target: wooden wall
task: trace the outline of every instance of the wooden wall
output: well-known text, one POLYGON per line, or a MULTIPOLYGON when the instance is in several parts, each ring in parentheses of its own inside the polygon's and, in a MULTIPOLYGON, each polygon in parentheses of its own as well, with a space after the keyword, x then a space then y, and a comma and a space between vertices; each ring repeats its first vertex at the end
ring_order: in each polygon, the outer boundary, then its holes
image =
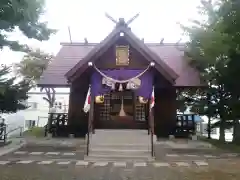
POLYGON ((87 73, 83 74, 76 80, 72 83, 70 88, 69 107, 69 112, 68 110, 69 117, 68 124, 71 129, 70 131, 74 132, 73 133, 77 132, 84 135, 85 134, 87 130, 88 116, 83 110, 89 86, 89 78, 87 74, 85 74, 87 73))
POLYGON ((120 39, 111 47, 99 58, 97 60, 95 63, 98 68, 101 69, 117 69, 121 67, 121 66, 117 66, 116 65, 116 46, 119 45, 128 45, 129 47, 129 65, 127 66, 122 66, 123 67, 126 69, 146 69, 146 68, 149 64, 149 63, 137 50, 130 46, 130 45, 125 38, 126 37, 120 37, 120 39))
POLYGON ((155 88, 155 92, 154 90, 155 96, 154 116, 155 129, 155 133, 157 136, 158 137, 167 137, 172 134, 174 134, 173 132, 176 125, 176 92, 175 87, 167 87, 165 88, 155 88))

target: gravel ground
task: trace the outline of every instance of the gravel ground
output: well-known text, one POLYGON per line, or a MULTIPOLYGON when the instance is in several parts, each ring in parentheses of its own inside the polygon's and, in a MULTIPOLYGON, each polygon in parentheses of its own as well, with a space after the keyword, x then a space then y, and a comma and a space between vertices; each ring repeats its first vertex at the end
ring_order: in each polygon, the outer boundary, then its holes
MULTIPOLYGON (((214 148, 205 149, 189 148, 190 149, 172 148, 164 147, 163 145, 159 144, 155 144, 154 149, 155 147, 155 156, 156 160, 165 160, 166 158, 166 154, 176 154, 180 156, 179 160, 181 159, 185 159, 194 158, 192 155, 196 155, 200 157, 202 157, 205 155, 210 155, 218 157, 222 156, 224 154, 231 154, 232 152, 214 148), (186 155, 190 155, 189 157, 185 156, 186 155)), ((237 156, 240 157, 240 154, 237 156)), ((195 159, 199 159, 197 158, 195 158, 195 159)))
MULTIPOLYGON (((30 155, 29 153, 22 155, 17 155, 13 153, 0 157, 0 162, 6 160, 12 161, 8 164, 0 165, 0 180, 240 180, 240 158, 222 159, 207 159, 208 165, 206 166, 201 166, 191 165, 188 167, 178 167, 173 165, 166 167, 154 167, 151 163, 143 167, 134 167, 131 163, 124 167, 117 167, 110 163, 106 167, 94 166, 94 163, 90 163, 86 166, 77 166, 75 161, 83 159, 84 153, 79 151, 84 149, 84 145, 68 147, 64 146, 59 147, 55 146, 43 145, 35 145, 31 144, 20 149, 17 151, 40 152, 59 152, 62 154, 68 152, 76 152, 77 156, 68 157, 61 155, 56 156, 40 155, 30 155), (34 162, 27 164, 19 164, 13 161, 35 160, 34 162), (55 162, 48 165, 38 164, 38 161, 49 161, 52 160, 55 162), (70 164, 58 164, 58 162, 62 162, 70 160, 70 164)), ((189 160, 189 164, 191 164, 191 160, 189 160)))
POLYGON ((29 146, 18 149, 17 151, 4 155, 0 157, 1 160, 5 160, 24 159, 39 160, 44 159, 42 160, 51 159, 65 159, 72 160, 70 159, 79 160, 83 160, 85 153, 85 147, 71 148, 73 147, 59 147, 41 146, 29 146), (16 152, 27 152, 23 154, 16 154, 16 152), (41 154, 32 154, 30 154, 34 152, 41 152, 41 154), (58 153, 60 154, 48 154, 49 152, 58 153), (70 153, 70 155, 67 154, 70 153), (73 156, 72 154, 73 152, 73 156))
MULTIPOLYGON (((0 157, 0 180, 240 180, 240 158, 218 159, 219 158, 207 159, 208 165, 206 166, 197 166, 192 165, 188 167, 179 167, 175 166, 163 167, 154 167, 152 163, 144 167, 134 167, 133 164, 129 164, 125 167, 117 167, 110 163, 106 167, 94 166, 94 163, 90 163, 85 167, 76 165, 75 161, 83 159, 85 146, 83 141, 76 141, 72 140, 70 144, 66 145, 67 140, 64 141, 60 140, 56 141, 50 140, 44 140, 35 144, 33 139, 31 143, 16 151, 26 151, 29 153, 20 155, 12 153, 0 157), (19 164, 12 161, 19 161, 22 160, 35 160, 31 163, 27 164, 19 164), (39 164, 35 161, 49 161, 50 160, 57 161, 48 165, 39 164), (62 153, 75 152, 75 156, 63 156, 62 153), (60 152, 60 155, 46 155, 45 152, 60 152), (28 152, 44 152, 44 155, 32 155, 28 152), (72 162, 67 165, 59 164, 56 162, 63 162, 68 160, 72 162), (9 160, 12 163, 1 165, 1 161, 5 161, 9 160)), ((165 152, 160 146, 156 148, 157 160, 164 160, 163 157, 166 153, 175 154, 196 154, 200 155, 207 154, 217 155, 221 152, 213 151, 201 151, 203 154, 193 151, 181 152, 169 151, 165 152)), ((191 159, 196 159, 192 157, 184 157, 191 165, 191 159)), ((179 158, 173 158, 174 162, 179 158)), ((168 158, 169 162, 172 157, 168 158)))

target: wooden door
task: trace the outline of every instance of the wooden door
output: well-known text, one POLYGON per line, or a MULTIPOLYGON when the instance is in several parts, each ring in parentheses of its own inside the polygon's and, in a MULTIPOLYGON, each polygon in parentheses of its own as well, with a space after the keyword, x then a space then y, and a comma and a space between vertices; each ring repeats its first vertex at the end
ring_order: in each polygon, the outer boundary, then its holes
POLYGON ((144 121, 140 121, 136 119, 136 99, 133 92, 131 91, 125 91, 121 92, 112 92, 106 95, 104 104, 101 105, 97 105, 98 107, 99 118, 95 117, 97 118, 96 128, 107 129, 146 129, 146 122, 144 121))

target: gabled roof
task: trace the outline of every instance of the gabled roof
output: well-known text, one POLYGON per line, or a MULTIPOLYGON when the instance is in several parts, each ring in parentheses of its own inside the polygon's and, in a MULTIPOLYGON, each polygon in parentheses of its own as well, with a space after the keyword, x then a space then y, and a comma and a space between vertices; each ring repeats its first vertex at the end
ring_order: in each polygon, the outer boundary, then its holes
MULTIPOLYGON (((68 87, 69 85, 65 74, 71 69, 78 63, 86 57, 88 53, 94 49, 99 43, 61 43, 62 47, 61 48, 55 57, 44 72, 37 85, 43 87, 49 86, 56 87, 68 87)), ((190 66, 184 57, 184 52, 177 49, 175 43, 166 43, 162 44, 158 43, 145 43, 145 47, 146 46, 170 67, 180 76, 175 80, 175 86, 186 87, 195 87, 204 86, 201 83, 199 73, 196 69, 190 66)))
POLYGON ((124 33, 124 35, 129 42, 131 46, 141 53, 144 57, 151 62, 155 62, 155 66, 158 71, 170 82, 175 85, 175 81, 179 76, 176 72, 163 61, 159 56, 149 49, 150 48, 143 43, 140 39, 135 36, 127 26, 124 21, 120 21, 115 28, 102 42, 97 45, 81 60, 72 68, 65 74, 68 80, 72 81, 72 80, 80 75, 78 71, 84 64, 87 69, 86 64, 90 61, 94 61, 110 48, 119 37, 120 33, 124 33))

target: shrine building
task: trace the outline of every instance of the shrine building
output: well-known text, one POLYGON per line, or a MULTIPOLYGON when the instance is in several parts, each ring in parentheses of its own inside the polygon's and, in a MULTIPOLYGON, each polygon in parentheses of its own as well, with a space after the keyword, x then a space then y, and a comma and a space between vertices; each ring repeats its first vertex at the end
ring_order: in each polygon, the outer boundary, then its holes
POLYGON ((86 41, 82 43, 61 43, 61 49, 53 60, 44 72, 38 84, 41 87, 50 88, 69 87, 70 89, 68 113, 59 114, 54 117, 52 116, 49 124, 48 131, 52 131, 51 127, 54 127, 55 136, 63 136, 73 134, 76 136, 84 136, 89 133, 99 129, 109 129, 114 130, 125 129, 134 130, 138 129, 150 131, 158 137, 167 137, 176 133, 177 119, 177 109, 176 90, 183 88, 193 88, 201 86, 199 72, 194 68, 190 66, 184 57, 184 53, 181 49, 185 46, 182 44, 160 43, 145 43, 137 37, 128 25, 123 19, 119 19, 111 33, 99 43, 90 43, 86 41), (88 112, 84 112, 84 106, 88 92, 90 97, 90 108, 88 112), (153 92, 154 92, 154 109, 150 109, 150 105, 153 92))

